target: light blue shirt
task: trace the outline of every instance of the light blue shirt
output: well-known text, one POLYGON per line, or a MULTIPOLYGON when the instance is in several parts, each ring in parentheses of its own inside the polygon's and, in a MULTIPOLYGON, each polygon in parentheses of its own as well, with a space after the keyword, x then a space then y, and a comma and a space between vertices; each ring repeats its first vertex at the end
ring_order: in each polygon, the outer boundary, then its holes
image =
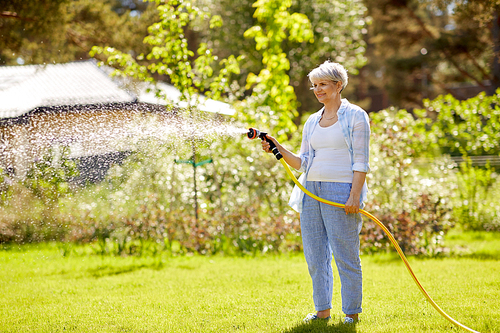
MULTIPOLYGON (((369 153, 370 131, 369 117, 365 111, 358 106, 350 103, 347 99, 342 99, 340 107, 337 114, 339 123, 350 154, 352 171, 369 173, 369 153)), ((304 126, 302 137, 302 142, 299 156, 301 160, 301 166, 299 170, 303 172, 299 180, 303 186, 306 184, 308 172, 312 164, 315 152, 311 144, 311 138, 313 133, 321 118, 324 108, 323 108, 309 117, 304 126)), ((295 185, 290 198, 289 204, 296 212, 302 212, 302 201, 304 193, 295 185)), ((361 201, 365 201, 367 197, 367 186, 365 180, 361 195, 361 201)))

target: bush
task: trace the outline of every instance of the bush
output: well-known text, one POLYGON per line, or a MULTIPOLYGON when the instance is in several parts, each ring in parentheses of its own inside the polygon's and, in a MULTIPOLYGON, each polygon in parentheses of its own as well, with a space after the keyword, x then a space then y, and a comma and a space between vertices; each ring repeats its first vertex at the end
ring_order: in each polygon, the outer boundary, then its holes
POLYGON ((472 165, 472 160, 466 157, 465 162, 460 163, 460 171, 457 175, 458 187, 458 195, 455 214, 459 220, 463 228, 467 230, 479 230, 496 231, 500 230, 500 217, 498 201, 498 192, 500 189, 500 182, 497 175, 488 163, 485 167, 475 166, 472 165))
POLYGON ((197 252, 203 254, 223 253, 242 254, 296 250, 301 248, 298 217, 287 205, 288 194, 293 185, 273 156, 261 152, 260 142, 251 142, 242 135, 234 137, 218 137, 213 141, 195 141, 197 161, 213 158, 213 162, 196 167, 197 203, 194 194, 193 165, 174 161, 192 159, 193 147, 190 141, 157 141, 152 139, 141 143, 141 147, 122 164, 113 166, 104 182, 84 189, 64 202, 65 212, 76 217, 67 240, 81 242, 97 242, 97 253, 140 254, 143 248, 153 243, 156 249, 179 253, 197 252), (198 204, 198 219, 194 212, 198 204))
POLYGON ((423 101, 425 109, 416 111, 422 117, 433 119, 429 131, 433 136, 440 149, 441 153, 456 156, 463 156, 500 155, 500 88, 494 95, 488 96, 483 92, 472 98, 462 101, 457 100, 450 95, 440 96, 432 101, 428 100, 423 101))
MULTIPOLYGON (((371 171, 367 176, 370 190, 369 199, 365 208, 377 217, 389 229, 405 252, 411 254, 432 254, 442 250, 442 237, 454 224, 451 213, 453 208, 453 192, 456 188, 456 180, 452 161, 445 158, 427 158, 424 165, 419 157, 423 155, 426 147, 432 147, 425 132, 425 122, 419 122, 404 110, 390 109, 371 115, 372 123, 371 171)), ((361 235, 363 252, 375 252, 381 250, 387 250, 392 246, 381 229, 372 221, 365 221, 361 235)))
MULTIPOLYGON (((175 158, 188 159, 193 151, 190 143, 171 144, 149 141, 123 164, 112 168, 105 182, 83 191, 72 204, 72 210, 87 212, 71 235, 70 240, 83 242, 96 241, 98 253, 140 254, 152 243, 154 249, 180 253, 197 252, 203 254, 223 253, 234 254, 254 254, 263 252, 301 249, 298 217, 286 204, 293 185, 273 156, 262 153, 258 142, 251 142, 241 137, 235 137, 230 139, 196 143, 197 160, 203 160, 213 156, 213 163, 196 168, 198 192, 198 220, 194 212, 195 202, 192 165, 175 163, 175 158)), ((417 157, 425 154, 425 122, 418 123, 408 112, 391 110, 373 116, 372 171, 369 175, 371 195, 366 208, 382 220, 394 234, 404 250, 412 254, 433 253, 440 251, 442 237, 453 224, 451 216, 452 204, 452 193, 456 188, 456 179, 449 159, 431 159, 424 167, 417 164, 417 157)), ((391 246, 378 228, 367 220, 362 235, 362 249, 366 252, 386 250, 391 246)))
POLYGON ((23 183, 33 194, 37 198, 42 202, 43 206, 49 208, 57 207, 60 199, 67 195, 71 195, 69 180, 79 174, 75 162, 69 159, 69 150, 64 148, 60 157, 56 157, 51 150, 38 161, 34 162, 28 171, 23 183))
POLYGON ((12 196, 12 186, 13 181, 6 173, 1 167, 0 170, 0 205, 4 204, 10 200, 12 196))
MULTIPOLYGON (((1 188, 9 198, 0 207, 0 242, 27 242, 51 240, 94 243, 97 254, 133 255, 154 254, 163 251, 182 254, 195 252, 203 254, 223 253, 237 255, 296 250, 301 250, 299 218, 286 204, 293 184, 272 155, 262 153, 259 142, 248 141, 243 134, 208 136, 209 132, 221 132, 212 128, 203 120, 198 125, 200 137, 181 135, 182 139, 146 137, 136 141, 136 151, 121 165, 115 165, 109 171, 105 181, 72 191, 65 180, 72 175, 72 165, 62 163, 63 168, 56 169, 44 159, 22 184, 16 183, 1 188), (194 170, 191 164, 177 164, 175 160, 191 160, 194 154, 197 162, 213 158, 213 162, 196 167, 197 196, 194 191, 194 170)), ((415 111, 418 116, 394 108, 370 114, 372 121, 371 171, 367 176, 370 193, 365 209, 379 218, 394 235, 406 253, 433 255, 443 251, 441 239, 456 222, 469 229, 498 230, 500 226, 497 199, 500 188, 494 168, 472 166, 469 160, 458 168, 446 155, 441 155, 442 134, 438 133, 436 121, 422 115, 425 110, 415 111)), ((365 221, 361 236, 363 252, 387 251, 392 247, 382 231, 372 221, 365 221)), ((295 133, 286 144, 291 150, 298 151, 301 136, 295 133)), ((235 125, 234 133, 243 132, 235 125)), ((457 106, 446 98, 445 103, 457 106)), ((436 108, 438 101, 431 104, 436 108)))
POLYGON ((500 190, 500 184, 497 180, 498 166, 492 165, 473 165, 470 157, 487 155, 500 156, 500 88, 495 94, 488 96, 483 92, 472 98, 462 101, 457 100, 450 95, 439 97, 431 101, 424 101, 425 109, 416 111, 422 117, 433 120, 428 124, 429 136, 442 154, 449 154, 453 156, 461 156, 464 161, 458 170, 457 179, 459 185, 455 197, 455 206, 454 215, 457 222, 461 224, 464 229, 485 230, 498 230, 500 226, 497 195, 500 190))
POLYGON ((0 243, 6 243, 10 242, 23 243, 37 242, 53 240, 64 240, 69 228, 68 224, 71 220, 71 216, 66 216, 61 212, 59 204, 61 199, 71 196, 72 192, 68 180, 78 174, 75 163, 67 159, 68 151, 63 151, 59 160, 55 160, 51 152, 39 161, 34 162, 28 170, 26 178, 17 182, 9 179, 2 184, 3 193, 7 193, 0 208, 0 243))

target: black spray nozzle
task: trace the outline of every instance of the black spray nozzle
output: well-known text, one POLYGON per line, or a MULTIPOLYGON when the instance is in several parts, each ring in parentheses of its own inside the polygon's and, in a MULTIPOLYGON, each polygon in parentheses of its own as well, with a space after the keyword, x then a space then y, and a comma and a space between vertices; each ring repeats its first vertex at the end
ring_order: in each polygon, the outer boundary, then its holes
POLYGON ((267 138, 267 134, 266 132, 262 132, 257 129, 253 128, 249 128, 249 130, 247 133, 247 137, 250 139, 254 139, 258 137, 262 140, 263 140, 267 141, 270 145, 271 152, 273 153, 275 157, 279 160, 283 157, 276 146, 273 141, 267 138))
POLYGON ((250 139, 254 139, 258 137, 262 140, 265 140, 266 138, 267 133, 262 132, 257 129, 253 128, 249 128, 249 130, 247 133, 247 137, 250 139))

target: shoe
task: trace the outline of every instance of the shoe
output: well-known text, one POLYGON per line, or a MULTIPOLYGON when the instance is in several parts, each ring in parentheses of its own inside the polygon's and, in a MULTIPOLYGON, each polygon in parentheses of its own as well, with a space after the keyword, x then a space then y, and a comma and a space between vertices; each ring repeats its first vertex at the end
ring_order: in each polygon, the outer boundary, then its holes
POLYGON ((354 324, 358 321, 350 317, 345 317, 344 320, 344 324, 354 324))
POLYGON ((306 323, 317 320, 322 321, 327 321, 331 319, 331 316, 329 316, 325 318, 321 318, 317 316, 317 314, 310 313, 302 320, 306 323))

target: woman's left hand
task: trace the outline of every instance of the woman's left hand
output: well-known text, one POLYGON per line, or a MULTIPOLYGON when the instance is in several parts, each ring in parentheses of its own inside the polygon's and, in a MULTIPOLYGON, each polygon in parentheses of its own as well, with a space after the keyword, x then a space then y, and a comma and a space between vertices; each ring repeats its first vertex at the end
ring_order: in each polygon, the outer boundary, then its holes
POLYGON ((357 200, 351 195, 345 204, 344 211, 345 209, 346 214, 353 213, 359 213, 359 207, 360 205, 359 198, 358 196, 357 200))
POLYGON ((345 205, 344 209, 346 214, 353 213, 359 213, 360 202, 360 198, 364 182, 366 177, 366 173, 357 171, 354 171, 353 174, 352 189, 351 187, 350 195, 345 205))

